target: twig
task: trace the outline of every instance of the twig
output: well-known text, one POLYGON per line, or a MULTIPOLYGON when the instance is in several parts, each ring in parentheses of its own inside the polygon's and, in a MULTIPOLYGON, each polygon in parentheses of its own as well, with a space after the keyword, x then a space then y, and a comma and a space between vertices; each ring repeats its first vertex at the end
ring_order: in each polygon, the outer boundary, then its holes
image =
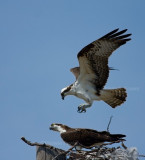
POLYGON ((21 137, 21 141, 22 140, 27 144, 31 146, 38 146, 47 147, 51 149, 56 148, 52 146, 50 145, 48 145, 44 143, 43 144, 37 143, 38 142, 33 143, 25 139, 25 137, 21 137))
POLYGON ((139 157, 145 157, 145 155, 139 155, 139 157))
POLYGON ((76 142, 71 148, 64 152, 59 154, 52 159, 54 160, 60 156, 61 155, 67 155, 71 150, 72 152, 72 149, 76 147, 78 144, 78 142, 76 142))
POLYGON ((123 142, 121 143, 123 144, 121 144, 124 149, 128 149, 127 148, 123 142))
POLYGON ((111 116, 107 127, 107 132, 109 132, 109 127, 111 123, 113 116, 111 116))
POLYGON ((118 140, 116 141, 115 141, 107 143, 102 144, 102 146, 110 145, 116 143, 120 143, 120 142, 124 143, 122 142, 126 140, 118 140))

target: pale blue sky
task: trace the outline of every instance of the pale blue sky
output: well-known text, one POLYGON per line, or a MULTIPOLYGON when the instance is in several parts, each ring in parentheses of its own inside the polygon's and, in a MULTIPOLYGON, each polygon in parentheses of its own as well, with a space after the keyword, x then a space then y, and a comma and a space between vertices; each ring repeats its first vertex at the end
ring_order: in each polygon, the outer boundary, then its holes
POLYGON ((23 136, 30 140, 49 144, 64 149, 70 148, 60 138, 58 133, 53 132, 48 129, 52 122, 61 123, 74 127, 78 127, 91 128, 99 130, 105 130, 107 126, 110 116, 114 115, 110 128, 110 133, 120 133, 128 135, 125 144, 129 147, 134 146, 138 148, 140 154, 145 154, 145 98, 145 47, 145 0, 131 0, 122 1, 110 0, 100 0, 102 1, 90 0, 69 1, 67 0, 22 0, 1 0, 0 3, 0 93, 0 140, 1 144, 0 155, 0 159, 4 160, 11 159, 19 159, 23 160, 30 159, 35 159, 35 147, 31 147, 22 142, 20 139, 23 136), (60 95, 60 90, 64 87, 72 83, 75 79, 69 71, 69 69, 78 65, 77 56, 78 51, 84 47, 84 46, 116 28, 124 29, 128 28, 128 33, 132 33, 132 40, 117 50, 110 58, 109 65, 120 71, 111 71, 109 79, 106 88, 126 87, 128 95, 127 101, 120 107, 113 109, 102 102, 95 102, 92 107, 84 114, 77 113, 77 106, 84 101, 72 96, 67 97, 63 102, 60 95))

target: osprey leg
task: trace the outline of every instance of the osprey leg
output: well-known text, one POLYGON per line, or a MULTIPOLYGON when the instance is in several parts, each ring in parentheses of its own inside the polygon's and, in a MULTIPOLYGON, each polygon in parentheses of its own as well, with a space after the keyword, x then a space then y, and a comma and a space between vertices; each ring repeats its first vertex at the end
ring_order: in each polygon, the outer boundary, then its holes
POLYGON ((84 113, 86 112, 86 108, 92 107, 90 106, 93 104, 82 104, 78 106, 78 111, 76 112, 81 113, 85 112, 84 113))

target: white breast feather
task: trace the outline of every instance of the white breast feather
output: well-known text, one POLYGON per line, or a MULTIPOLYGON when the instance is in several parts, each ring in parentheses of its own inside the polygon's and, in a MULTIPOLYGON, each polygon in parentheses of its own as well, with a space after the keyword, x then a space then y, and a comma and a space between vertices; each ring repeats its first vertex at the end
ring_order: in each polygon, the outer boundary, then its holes
POLYGON ((80 98, 85 100, 86 102, 90 101, 91 102, 94 100, 99 100, 99 97, 94 93, 96 93, 96 89, 95 89, 93 84, 91 82, 87 81, 83 81, 82 79, 80 84, 79 80, 79 78, 75 83, 73 87, 75 90, 76 96, 80 98))

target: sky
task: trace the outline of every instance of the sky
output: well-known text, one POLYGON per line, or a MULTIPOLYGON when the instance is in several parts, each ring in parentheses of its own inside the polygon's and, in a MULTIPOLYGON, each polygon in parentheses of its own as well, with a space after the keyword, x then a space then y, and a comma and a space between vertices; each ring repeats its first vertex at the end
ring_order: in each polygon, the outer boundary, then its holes
POLYGON ((110 127, 110 132, 123 134, 127 135, 125 145, 128 147, 137 147, 139 154, 145 154, 145 100, 145 44, 144 40, 145 34, 145 22, 144 18, 145 14, 145 1, 129 0, 124 1, 108 0, 103 0, 99 1, 93 0, 82 0, 76 1, 60 0, 62 1, 50 0, 1 0, 0 3, 0 81, 0 140, 1 144, 0 155, 0 159, 4 160, 11 159, 19 159, 23 160, 35 159, 36 155, 36 148, 26 145, 21 139, 22 136, 33 142, 46 143, 62 149, 67 149, 70 147, 62 141, 58 133, 49 130, 50 123, 62 123, 75 128, 91 128, 101 131, 106 129, 111 115, 113 118, 110 127), (60 90, 74 82, 75 78, 69 70, 73 67, 78 66, 77 54, 83 47, 116 28, 124 29, 128 29, 127 33, 132 33, 132 40, 114 52, 109 60, 109 66, 118 70, 111 71, 105 88, 113 88, 126 87, 128 95, 127 101, 119 107, 113 109, 101 101, 93 103, 92 107, 88 109, 86 113, 77 113, 77 107, 84 101, 73 96, 66 97, 64 101, 61 99, 60 90))

